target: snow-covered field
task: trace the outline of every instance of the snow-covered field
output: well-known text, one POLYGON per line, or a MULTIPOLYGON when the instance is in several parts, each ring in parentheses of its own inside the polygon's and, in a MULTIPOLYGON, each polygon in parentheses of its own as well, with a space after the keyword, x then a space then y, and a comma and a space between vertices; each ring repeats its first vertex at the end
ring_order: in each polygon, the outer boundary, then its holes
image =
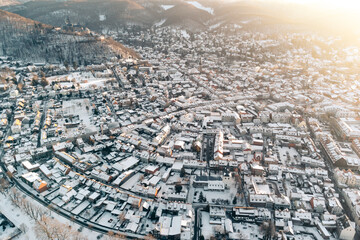
POLYGON ((0 194, 0 210, 8 219, 14 223, 16 227, 20 228, 20 226, 24 226, 25 232, 26 233, 21 234, 19 238, 20 239, 28 240, 37 239, 36 235, 34 230, 35 222, 20 209, 17 207, 13 206, 11 202, 8 197, 3 195, 4 194, 0 194))
POLYGON ((209 29, 212 30, 218 28, 220 25, 221 27, 221 23, 222 24, 226 21, 222 21, 220 22, 210 26, 209 29))
POLYGON ((105 21, 106 19, 106 15, 104 15, 100 14, 99 17, 99 21, 105 21))
POLYGON ((181 33, 184 38, 189 39, 190 37, 190 36, 187 32, 186 30, 181 30, 181 33))
POLYGON ((260 228, 258 225, 250 223, 243 222, 241 223, 233 223, 234 232, 240 232, 242 235, 244 239, 262 239, 263 235, 261 232, 260 228))
POLYGON ((161 19, 161 20, 153 24, 155 25, 153 26, 160 27, 166 22, 166 19, 161 19))
MULTIPOLYGON (((32 219, 19 208, 13 205, 7 195, 0 194, 0 210, 9 220, 15 224, 15 226, 25 231, 15 239, 27 240, 31 240, 38 239, 35 230, 35 221, 32 219)), ((59 215, 54 212, 51 212, 51 216, 61 223, 68 225, 75 229, 79 229, 81 226, 59 215)), ((99 233, 90 230, 86 228, 83 228, 82 233, 88 240, 96 240, 99 233)), ((35 205, 39 205, 46 208, 40 204, 36 201, 29 197, 24 195, 25 198, 35 205)))
POLYGON ((197 8, 205 11, 208 12, 208 13, 213 15, 214 13, 214 9, 211 9, 213 8, 203 6, 202 4, 196 1, 187 1, 187 3, 192 5, 197 8))
POLYGON ((240 22, 243 24, 247 24, 253 21, 254 20, 245 20, 240 22))
MULTIPOLYGON (((231 190, 226 190, 221 192, 217 191, 202 191, 203 192, 203 196, 206 197, 206 198, 209 203, 213 203, 216 202, 216 200, 227 200, 231 203, 233 199, 236 194, 236 189, 229 189, 231 190), (213 201, 214 199, 214 202, 213 201)), ((194 189, 200 192, 201 190, 199 189, 194 189)))
POLYGON ((88 99, 76 99, 78 100, 64 101, 63 104, 63 112, 67 114, 70 114, 79 115, 80 120, 83 120, 83 123, 87 126, 93 125, 90 122, 90 120, 92 112, 92 108, 88 99), (88 108, 88 109, 86 108, 87 106, 88 108))
POLYGON ((243 26, 236 24, 234 24, 234 28, 238 28, 239 29, 243 28, 243 26))
POLYGON ((280 147, 278 151, 279 151, 280 159, 280 160, 284 166, 290 165, 289 164, 287 157, 287 153, 289 154, 290 158, 290 162, 293 161, 294 161, 295 155, 299 160, 300 156, 296 149, 294 148, 284 147, 280 147))
POLYGON ((98 78, 93 76, 93 75, 90 71, 88 72, 75 72, 67 75, 55 76, 47 78, 47 79, 50 83, 54 81, 60 81, 59 84, 63 87, 70 87, 74 84, 79 84, 81 89, 87 89, 91 87, 92 86, 100 87, 104 86, 106 81, 110 79, 111 78, 106 78, 100 77, 98 78))
POLYGON ((86 89, 94 85, 98 87, 100 86, 104 86, 104 83, 108 80, 110 79, 106 78, 91 78, 93 79, 88 79, 90 80, 80 82, 80 88, 85 89, 86 89))
POLYGON ((161 7, 165 10, 171 9, 171 8, 175 6, 176 5, 161 5, 161 7))

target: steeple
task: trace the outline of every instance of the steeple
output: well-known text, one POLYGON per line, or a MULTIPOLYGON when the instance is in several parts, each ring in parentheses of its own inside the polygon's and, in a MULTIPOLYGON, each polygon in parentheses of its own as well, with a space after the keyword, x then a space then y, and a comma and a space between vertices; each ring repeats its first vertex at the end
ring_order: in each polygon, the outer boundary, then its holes
POLYGON ((199 71, 201 74, 202 72, 202 58, 200 58, 199 71))
POLYGON ((65 23, 66 25, 70 25, 71 24, 69 16, 67 16, 66 20, 65 18, 65 23))

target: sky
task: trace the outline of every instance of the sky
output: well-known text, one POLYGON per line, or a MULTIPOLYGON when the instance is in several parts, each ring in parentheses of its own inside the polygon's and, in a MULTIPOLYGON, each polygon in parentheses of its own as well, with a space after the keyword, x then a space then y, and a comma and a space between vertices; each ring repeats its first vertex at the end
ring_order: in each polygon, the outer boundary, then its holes
POLYGON ((286 2, 301 3, 299 4, 315 5, 329 7, 340 8, 350 10, 360 10, 360 1, 358 0, 277 0, 279 1, 286 2))
MULTIPOLYGON (((307 7, 316 9, 320 9, 319 13, 327 13, 332 12, 334 19, 328 19, 330 24, 338 25, 336 21, 343 22, 343 24, 340 23, 339 27, 344 27, 344 31, 354 31, 359 32, 360 16, 360 0, 260 0, 263 1, 278 1, 286 3, 295 3, 303 5, 307 7), (328 9, 331 11, 327 12, 327 10, 328 9), (335 24, 333 23, 335 19, 335 24)), ((325 15, 326 17, 331 15, 325 15)))
POLYGON ((290 19, 294 19, 313 26, 326 31, 335 31, 339 33, 347 35, 347 38, 355 37, 357 42, 360 34, 360 0, 211 0, 225 3, 230 2, 263 2, 267 6, 271 6, 271 3, 284 3, 282 6, 274 5, 273 11, 276 12, 278 7, 278 12, 290 19), (299 7, 297 10, 297 3, 299 7), (288 7, 287 4, 291 4, 288 7))
MULTIPOLYGON (((360 0, 245 0, 248 1, 254 1, 273 2, 271 1, 286 3, 295 3, 312 6, 325 7, 340 8, 345 10, 354 11, 360 11, 360 0)), ((229 2, 242 1, 244 0, 221 0, 219 1, 229 2)))

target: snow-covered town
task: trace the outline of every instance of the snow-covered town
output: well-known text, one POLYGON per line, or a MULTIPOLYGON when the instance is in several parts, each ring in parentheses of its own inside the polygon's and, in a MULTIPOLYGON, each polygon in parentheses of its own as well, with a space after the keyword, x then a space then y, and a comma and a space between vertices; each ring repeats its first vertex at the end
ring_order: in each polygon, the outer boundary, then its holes
MULTIPOLYGON (((283 32, 275 34, 247 30, 250 21, 244 21, 240 24, 217 24, 204 31, 196 33, 179 28, 162 26, 161 21, 150 29, 110 31, 104 37, 113 37, 138 53, 140 57, 112 57, 100 64, 28 62, 15 60, 5 55, 0 58, 0 158, 0 206, 0 239, 39 239, 49 233, 49 227, 57 231, 57 237, 44 239, 272 239, 286 240, 331 239, 360 240, 360 117, 359 112, 360 88, 359 63, 359 48, 353 46, 343 47, 341 39, 321 37, 313 34, 283 32)), ((193 5, 213 14, 210 10, 193 0, 193 5)), ((163 5, 164 10, 171 9, 172 5, 163 5)))

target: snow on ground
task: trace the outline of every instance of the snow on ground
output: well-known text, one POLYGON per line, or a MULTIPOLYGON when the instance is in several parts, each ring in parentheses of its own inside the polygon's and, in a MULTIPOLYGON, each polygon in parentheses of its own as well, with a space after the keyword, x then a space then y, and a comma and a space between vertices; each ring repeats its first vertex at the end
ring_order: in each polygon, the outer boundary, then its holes
POLYGON ((161 5, 161 6, 165 11, 174 7, 176 5, 161 5))
POLYGON ((234 24, 234 28, 238 28, 239 29, 243 28, 243 26, 236 24, 234 24))
POLYGON ((163 25, 166 21, 166 19, 161 19, 161 20, 155 23, 154 25, 155 27, 159 27, 163 25))
POLYGON ((190 37, 190 36, 187 32, 186 30, 181 30, 181 33, 184 38, 189 39, 190 37))
POLYGON ((4 194, 0 194, 0 211, 12 222, 13 222, 16 227, 20 228, 21 225, 25 226, 26 232, 21 234, 18 239, 22 239, 27 240, 37 239, 34 229, 35 223, 31 218, 21 211, 21 209, 12 205, 11 202, 8 197, 3 195, 4 194))
MULTIPOLYGON (((16 239, 27 240, 31 240, 38 239, 34 230, 35 228, 35 221, 33 220, 19 208, 13 205, 7 195, 0 194, 0 210, 10 221, 14 223, 16 227, 20 227, 21 225, 25 226, 26 231, 18 236, 16 239)), ((81 226, 59 215, 52 211, 51 212, 51 216, 55 218, 56 220, 75 229, 83 228, 81 226)), ((101 234, 90 230, 84 227, 81 234, 89 240, 97 240, 97 236, 101 234)), ((33 199, 25 195, 23 196, 32 203, 40 206, 45 207, 33 199)))
POLYGON ((70 11, 65 9, 60 9, 62 10, 57 10, 49 13, 50 15, 57 16, 66 16, 70 14, 70 11))
POLYGON ((209 203, 213 203, 213 199, 215 201, 218 199, 225 200, 229 200, 230 203, 231 201, 234 196, 235 195, 228 190, 224 190, 226 191, 220 191, 222 192, 216 191, 201 191, 203 192, 203 196, 206 197, 206 198, 209 203))
POLYGON ((201 226, 202 235, 203 235, 205 239, 211 239, 209 238, 215 235, 215 234, 212 224, 211 226, 209 222, 210 220, 210 216, 208 212, 205 212, 201 211, 201 222, 202 228, 201 226))
POLYGON ((141 175, 142 174, 138 173, 133 176, 123 184, 122 183, 121 188, 128 190, 129 190, 134 186, 135 186, 137 182, 138 182, 141 175))
POLYGON ((50 83, 54 81, 60 81, 59 84, 63 87, 70 87, 75 83, 79 83, 81 89, 87 89, 92 86, 100 87, 103 86, 106 81, 111 79, 112 78, 94 77, 93 74, 89 71, 87 72, 74 72, 70 74, 57 76, 53 76, 46 79, 50 82, 50 83))
POLYGON ((106 19, 106 15, 101 15, 100 13, 99 17, 99 21, 105 21, 106 19))
POLYGON ((244 239, 262 239, 263 235, 262 234, 259 225, 243 222, 240 223, 233 223, 233 226, 234 232, 238 232, 242 234, 244 239))
POLYGON ((254 20, 245 20, 240 22, 243 24, 247 24, 253 21, 254 20))
POLYGON ((222 21, 220 22, 210 26, 209 29, 212 30, 217 28, 226 21, 222 21))
POLYGON ((107 78, 94 78, 90 79, 86 81, 80 82, 80 88, 85 89, 89 88, 89 87, 94 85, 99 87, 100 86, 104 86, 104 83, 108 80, 110 79, 107 78))
POLYGON ((64 101, 62 111, 63 109, 64 114, 70 114, 79 115, 80 120, 83 120, 83 123, 87 126, 93 125, 90 123, 90 119, 92 114, 92 107, 91 107, 89 99, 78 99, 74 100, 74 99, 70 101, 64 101), (87 108, 88 106, 88 110, 87 108))
POLYGON ((3 226, 1 226, 0 231, 0 239, 10 239, 10 238, 12 235, 13 234, 18 230, 17 226, 13 227, 9 227, 11 226, 7 224, 5 227, 5 230, 3 230, 3 226))
POLYGON ((284 166, 290 165, 291 162, 296 163, 295 158, 300 159, 300 155, 299 154, 295 148, 283 147, 279 147, 278 151, 279 151, 280 160, 284 166), (290 159, 287 158, 288 154, 290 158, 290 159))
POLYGON ((211 9, 213 8, 203 6, 203 5, 196 1, 187 1, 187 3, 192 5, 197 8, 205 11, 208 12, 208 13, 213 15, 214 13, 214 9, 211 9))

